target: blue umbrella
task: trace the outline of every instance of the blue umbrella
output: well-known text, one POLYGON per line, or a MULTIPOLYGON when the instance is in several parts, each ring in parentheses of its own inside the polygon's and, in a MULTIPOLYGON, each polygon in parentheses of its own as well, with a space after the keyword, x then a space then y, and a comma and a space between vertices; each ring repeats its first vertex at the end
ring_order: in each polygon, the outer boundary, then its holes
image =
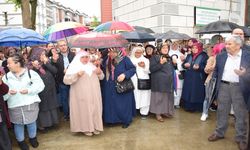
POLYGON ((10 29, 4 30, 0 32, 0 46, 6 46, 21 47, 32 46, 36 45, 47 44, 48 43, 46 39, 41 35, 33 30, 24 28, 20 28, 18 29, 10 29))

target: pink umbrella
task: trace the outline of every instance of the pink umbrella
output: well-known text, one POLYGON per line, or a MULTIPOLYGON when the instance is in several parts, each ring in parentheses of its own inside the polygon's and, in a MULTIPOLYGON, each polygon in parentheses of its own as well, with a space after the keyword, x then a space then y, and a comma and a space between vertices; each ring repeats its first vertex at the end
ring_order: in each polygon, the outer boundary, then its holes
POLYGON ((125 47, 128 43, 128 41, 118 34, 112 34, 93 32, 87 32, 89 33, 85 33, 77 35, 74 36, 69 39, 69 45, 70 47, 87 48, 103 48, 120 47, 125 47))

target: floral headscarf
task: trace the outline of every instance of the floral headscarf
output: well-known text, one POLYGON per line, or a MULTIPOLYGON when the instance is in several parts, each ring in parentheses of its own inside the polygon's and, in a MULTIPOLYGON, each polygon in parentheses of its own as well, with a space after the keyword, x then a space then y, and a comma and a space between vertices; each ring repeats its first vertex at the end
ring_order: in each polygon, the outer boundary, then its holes
POLYGON ((112 51, 118 54, 117 55, 116 57, 112 59, 113 58, 109 57, 106 63, 107 67, 106 68, 106 80, 108 80, 111 73, 112 80, 114 80, 114 72, 115 66, 119 64, 124 58, 126 55, 125 49, 123 48, 112 48, 114 49, 109 49, 112 51))

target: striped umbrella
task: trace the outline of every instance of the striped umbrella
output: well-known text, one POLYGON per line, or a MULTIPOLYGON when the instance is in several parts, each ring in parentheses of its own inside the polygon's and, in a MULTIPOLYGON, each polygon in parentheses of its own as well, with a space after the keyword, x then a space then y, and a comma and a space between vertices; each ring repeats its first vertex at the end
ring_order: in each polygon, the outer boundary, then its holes
POLYGON ((67 40, 66 38, 74 35, 82 33, 88 31, 88 28, 81 24, 76 22, 59 22, 61 23, 57 23, 49 27, 43 34, 45 38, 49 41, 56 41, 65 38, 67 40))
POLYGON ((111 22, 107 22, 100 25, 95 28, 94 31, 97 32, 112 31, 110 32, 114 31, 116 32, 123 31, 131 31, 136 30, 133 27, 126 23, 121 21, 109 21, 111 22))
POLYGON ((123 38, 120 34, 111 34, 96 32, 87 32, 89 33, 85 33, 77 35, 74 36, 69 39, 69 47, 86 48, 97 48, 95 49, 102 48, 106 48, 119 47, 123 47, 127 46, 128 42, 127 40, 123 38))

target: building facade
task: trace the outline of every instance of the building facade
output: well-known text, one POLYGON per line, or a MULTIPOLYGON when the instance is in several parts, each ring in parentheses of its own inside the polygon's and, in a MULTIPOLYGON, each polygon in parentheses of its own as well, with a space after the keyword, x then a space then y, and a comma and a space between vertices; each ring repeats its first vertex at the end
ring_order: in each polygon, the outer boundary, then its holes
MULTIPOLYGON (((37 6, 36 27, 36 31, 40 33, 42 33, 50 26, 56 23, 60 22, 69 21, 73 21, 81 23, 85 25, 85 19, 89 16, 84 13, 82 13, 76 10, 74 10, 68 7, 66 7, 57 2, 53 0, 38 0, 37 2, 37 6)), ((16 9, 13 3, 7 3, 6 0, 0 0, 0 11, 1 9, 0 16, 0 28, 8 26, 9 27, 22 27, 22 18, 21 9, 16 9)))
POLYGON ((112 18, 112 0, 101 0, 101 23, 104 23, 110 21, 114 20, 112 18))
POLYGON ((141 26, 148 27, 152 29, 158 33, 162 33, 167 31, 171 29, 178 32, 185 33, 192 36, 201 26, 195 23, 198 21, 210 21, 211 22, 217 20, 225 20, 229 21, 234 22, 240 25, 245 25, 245 16, 246 4, 245 0, 112 0, 112 14, 113 20, 123 21, 128 23, 131 25, 136 25, 141 26), (202 13, 207 16, 198 17, 198 14, 203 15, 202 13), (204 20, 195 20, 198 18, 202 19, 204 20), (203 13, 206 12, 207 14, 203 13))

